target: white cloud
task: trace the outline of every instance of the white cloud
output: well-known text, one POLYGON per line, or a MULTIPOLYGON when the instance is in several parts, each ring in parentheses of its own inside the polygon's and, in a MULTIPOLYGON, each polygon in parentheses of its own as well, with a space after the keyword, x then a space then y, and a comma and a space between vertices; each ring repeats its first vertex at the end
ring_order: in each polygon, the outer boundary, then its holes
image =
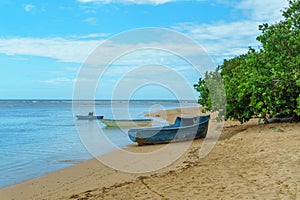
MULTIPOLYGON (((45 57, 52 58, 62 62, 68 62, 83 63, 88 57, 99 45, 103 44, 104 40, 98 39, 85 39, 91 36, 89 35, 85 36, 80 36, 84 39, 72 39, 76 36, 63 38, 0 38, 0 53, 8 55, 25 55, 45 57)), ((199 55, 199 51, 195 52, 195 47, 182 43, 183 44, 174 43, 173 40, 161 42, 138 43, 126 43, 126 40, 118 43, 107 40, 104 45, 101 46, 101 60, 98 55, 93 57, 89 60, 92 63, 102 64, 103 60, 118 59, 118 57, 129 51, 138 50, 137 52, 129 52, 132 54, 124 59, 119 60, 117 63, 120 65, 131 65, 158 64, 168 64, 173 61, 169 59, 171 53, 163 53, 164 49, 182 52, 180 55, 187 56, 196 56, 195 53, 199 55), (162 51, 157 53, 157 51, 144 51, 145 47, 157 49, 161 49, 162 51)), ((202 54, 205 54, 204 50, 202 54)))
POLYGON ((77 0, 78 2, 83 3, 97 2, 99 2, 99 0, 77 0))
POLYGON ((241 21, 237 22, 230 22, 232 23, 221 22, 213 24, 205 24, 185 23, 179 24, 174 28, 179 31, 183 32, 199 43, 208 53, 212 57, 213 57, 215 62, 220 63, 223 59, 232 57, 247 52, 249 46, 257 47, 258 43, 255 38, 259 33, 258 28, 259 23, 252 21, 241 21))
POLYGON ((77 72, 78 71, 78 67, 66 67, 65 70, 73 72, 77 72))
POLYGON ((91 33, 93 34, 81 35, 74 35, 68 36, 68 38, 73 39, 98 39, 106 37, 107 37, 111 34, 103 33, 91 33))
POLYGON ((56 59, 63 62, 76 62, 80 63, 84 61, 87 57, 101 42, 101 40, 80 40, 60 38, 0 38, 0 53, 8 55, 25 55, 46 57, 56 59))
POLYGON ((63 77, 60 77, 56 78, 47 80, 39 81, 41 82, 51 84, 57 84, 68 83, 72 83, 76 80, 75 79, 71 79, 63 77))
POLYGON ((105 4, 113 3, 130 4, 143 4, 158 5, 167 3, 172 2, 179 1, 181 0, 77 0, 78 2, 83 3, 88 3, 105 4))
POLYGON ((32 10, 36 7, 34 5, 28 4, 24 6, 24 10, 27 12, 33 11, 32 10))
POLYGON ((280 11, 284 9, 282 8, 288 7, 288 1, 286 0, 275 0, 277 1, 271 0, 244 0, 242 1, 236 5, 236 8, 244 11, 245 13, 249 18, 257 21, 272 22, 280 20, 282 16, 280 11))
POLYGON ((97 25, 97 18, 91 17, 86 19, 83 21, 87 23, 90 25, 97 25))

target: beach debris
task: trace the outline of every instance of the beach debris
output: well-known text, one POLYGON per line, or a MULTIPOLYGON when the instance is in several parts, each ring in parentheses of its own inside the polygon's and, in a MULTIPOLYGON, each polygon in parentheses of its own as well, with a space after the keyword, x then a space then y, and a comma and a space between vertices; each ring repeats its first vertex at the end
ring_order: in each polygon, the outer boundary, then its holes
POLYGON ((283 130, 277 127, 270 127, 273 131, 278 132, 283 132, 283 130))

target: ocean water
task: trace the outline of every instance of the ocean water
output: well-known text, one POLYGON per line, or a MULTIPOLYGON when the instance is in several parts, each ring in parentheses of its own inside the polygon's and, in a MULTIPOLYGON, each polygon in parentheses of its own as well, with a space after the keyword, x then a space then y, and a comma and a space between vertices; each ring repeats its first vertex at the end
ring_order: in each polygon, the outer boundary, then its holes
MULTIPOLYGON (((86 114, 92 107, 97 115, 104 115, 105 118, 123 118, 129 115, 133 118, 141 118, 146 113, 161 109, 169 109, 181 107, 190 107, 198 105, 194 102, 160 101, 130 101, 129 103, 125 101, 98 101, 94 102, 86 101, 76 102, 76 108, 72 110, 72 101, 64 100, 0 100, 0 107, 0 188, 38 177, 51 172, 74 165, 78 163, 92 158, 99 151, 93 151, 93 156, 82 140, 78 130, 98 131, 95 127, 103 128, 103 124, 97 120, 78 120, 74 119, 74 115, 79 114, 86 114)), ((114 148, 124 147, 131 142, 126 134, 118 129, 114 130, 107 130, 109 139, 117 146, 114 148)), ((99 155, 114 149, 100 149, 99 155)), ((91 134, 87 131, 86 135, 91 134)))

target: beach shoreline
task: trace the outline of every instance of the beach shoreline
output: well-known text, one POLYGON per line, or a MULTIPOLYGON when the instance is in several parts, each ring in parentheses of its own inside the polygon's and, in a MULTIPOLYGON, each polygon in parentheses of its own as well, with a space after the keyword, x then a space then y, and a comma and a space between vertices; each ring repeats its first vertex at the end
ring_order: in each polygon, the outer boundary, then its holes
MULTIPOLYGON (((96 159, 89 160, 67 168, 48 174, 44 176, 7 187, 0 190, 0 199, 121 199, 144 199, 148 198, 161 199, 208 199, 271 198, 277 198, 296 199, 300 194, 300 149, 299 145, 300 139, 300 123, 278 123, 262 125, 257 124, 257 118, 243 125, 233 121, 229 121, 225 123, 220 137, 216 145, 206 157, 199 159, 199 151, 204 139, 193 141, 186 152, 178 159, 170 165, 159 170, 146 173, 130 173, 119 171, 105 165, 96 159)), ((138 153, 152 152, 164 147, 166 145, 155 145, 140 147, 133 143, 124 149, 111 152, 102 156, 113 158, 118 155, 119 151, 126 151, 138 153)), ((160 111, 160 117, 165 118, 171 122, 175 115, 179 115, 179 109, 175 109, 168 111, 160 111)), ((201 107, 181 109, 183 115, 191 115, 200 114, 201 107)), ((173 143, 174 148, 183 143, 173 143)), ((164 156, 159 159, 166 159, 164 156)))

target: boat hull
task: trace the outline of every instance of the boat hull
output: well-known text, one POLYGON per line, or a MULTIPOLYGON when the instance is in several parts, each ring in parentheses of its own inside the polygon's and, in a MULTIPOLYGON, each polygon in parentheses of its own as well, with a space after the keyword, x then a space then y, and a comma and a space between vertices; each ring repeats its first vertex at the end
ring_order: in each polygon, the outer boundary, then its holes
POLYGON ((207 133, 208 128, 208 124, 210 116, 206 115, 197 117, 198 122, 190 125, 179 124, 175 124, 171 126, 160 127, 154 128, 132 129, 128 131, 129 138, 134 142, 138 142, 138 145, 157 144, 175 142, 186 141, 201 138, 205 138, 207 133))
POLYGON ((101 122, 105 124, 106 126, 106 128, 124 128, 141 127, 150 127, 152 123, 152 119, 135 119, 131 120, 123 119, 119 120, 109 119, 101 119, 101 122))

